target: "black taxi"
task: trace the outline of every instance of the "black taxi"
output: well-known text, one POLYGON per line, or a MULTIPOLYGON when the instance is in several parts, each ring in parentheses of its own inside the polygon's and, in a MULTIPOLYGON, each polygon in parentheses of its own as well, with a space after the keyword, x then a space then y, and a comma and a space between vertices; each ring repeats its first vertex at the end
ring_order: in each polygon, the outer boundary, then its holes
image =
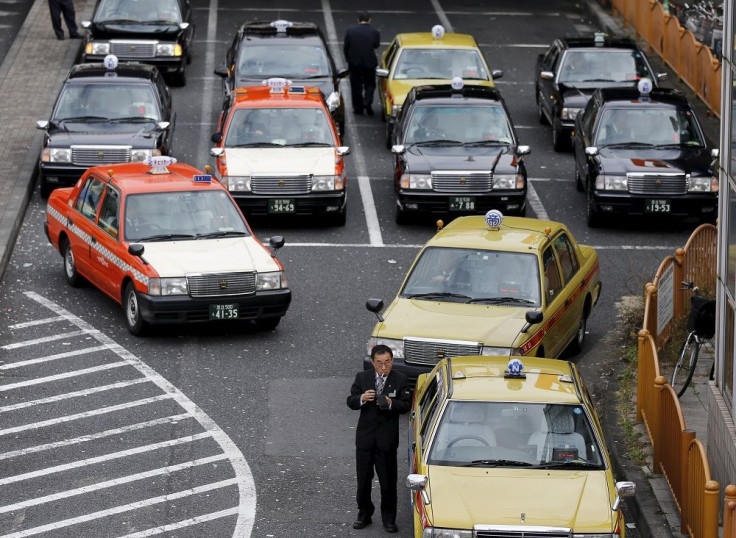
POLYGON ((146 63, 157 66, 161 72, 171 76, 172 83, 183 86, 186 81, 185 67, 191 62, 191 48, 194 32, 194 26, 192 22, 192 9, 189 0, 157 0, 153 2, 146 0, 97 0, 91 20, 82 22, 82 27, 87 30, 81 58, 82 62, 100 62, 109 54, 114 54, 122 61, 130 61, 146 63))
POLYGON ((344 101, 341 96, 339 85, 341 79, 349 75, 347 70, 338 71, 323 34, 319 27, 313 23, 276 20, 269 22, 252 21, 241 24, 226 54, 225 65, 215 68, 214 73, 222 78, 225 92, 229 94, 239 87, 258 85, 263 81, 276 77, 286 78, 296 85, 319 87, 341 135, 344 136, 344 101))
POLYGON ((154 66, 137 63, 118 63, 117 57, 110 55, 105 62, 76 65, 71 69, 63 83, 49 119, 37 121, 37 128, 45 131, 43 147, 39 160, 39 172, 42 197, 46 198, 55 187, 74 185, 88 167, 122 162, 141 162, 150 156, 168 155, 171 151, 176 115, 173 111, 170 92, 159 70, 154 66))
POLYGON ((650 80, 642 79, 636 88, 600 89, 594 92, 584 111, 577 116, 572 140, 577 188, 587 194, 587 221, 590 226, 600 225, 604 218, 622 215, 691 217, 711 223, 717 218, 718 176, 712 162, 718 155, 718 149, 709 150, 700 125, 693 109, 683 94, 673 89, 652 89, 650 80))
POLYGON ((556 39, 546 51, 537 57, 535 90, 539 121, 544 125, 552 124, 552 138, 555 151, 563 151, 569 149, 571 133, 576 115, 584 108, 593 91, 598 88, 627 86, 635 87, 640 78, 649 78, 656 85, 658 80, 666 79, 666 73, 654 74, 647 57, 634 40, 627 38, 608 38, 602 33, 597 33, 593 37, 565 38, 556 39))
POLYGON ((469 85, 464 85, 462 79, 456 77, 450 85, 417 86, 411 89, 398 116, 392 135, 392 151, 395 155, 394 184, 396 195, 396 221, 403 224, 411 215, 430 214, 441 215, 482 214, 491 209, 498 209, 507 214, 524 215, 526 206, 527 178, 524 156, 530 153, 529 146, 520 145, 504 100, 497 88, 469 85))

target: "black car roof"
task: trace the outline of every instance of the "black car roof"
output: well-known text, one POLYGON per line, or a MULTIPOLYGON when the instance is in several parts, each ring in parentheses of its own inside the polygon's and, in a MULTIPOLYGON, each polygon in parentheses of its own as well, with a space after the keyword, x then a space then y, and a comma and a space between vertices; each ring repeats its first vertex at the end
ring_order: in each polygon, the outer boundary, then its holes
POLYGON ((622 48, 635 50, 639 48, 635 41, 629 38, 604 38, 603 42, 596 43, 595 37, 566 37, 559 39, 564 48, 622 48))
POLYGON ((655 101, 661 103, 666 103, 674 105, 681 105, 690 106, 686 96, 676 89, 664 88, 654 88, 648 96, 644 96, 635 88, 622 88, 613 88, 599 89, 594 93, 598 94, 598 98, 603 102, 619 101, 624 102, 641 102, 642 97, 648 97, 650 101, 655 101))
POLYGON ((416 101, 430 99, 443 99, 450 98, 454 95, 461 95, 468 98, 474 98, 501 101, 502 99, 499 91, 495 88, 470 85, 465 85, 462 89, 458 90, 453 89, 451 85, 447 84, 443 85, 432 85, 418 86, 409 91, 415 92, 416 101))
POLYGON ((298 36, 303 37, 314 36, 321 37, 321 32, 319 28, 315 23, 305 22, 297 22, 289 21, 291 25, 283 32, 279 32, 276 28, 271 25, 272 21, 250 21, 243 24, 241 28, 245 35, 256 37, 272 37, 285 38, 298 36))
POLYGON ((113 82, 122 78, 144 79, 152 81, 156 78, 158 70, 155 66, 145 64, 121 62, 116 69, 112 70, 107 68, 101 63, 91 63, 74 65, 68 74, 67 79, 90 78, 101 78, 113 82), (117 76, 111 76, 110 73, 115 73, 117 76))

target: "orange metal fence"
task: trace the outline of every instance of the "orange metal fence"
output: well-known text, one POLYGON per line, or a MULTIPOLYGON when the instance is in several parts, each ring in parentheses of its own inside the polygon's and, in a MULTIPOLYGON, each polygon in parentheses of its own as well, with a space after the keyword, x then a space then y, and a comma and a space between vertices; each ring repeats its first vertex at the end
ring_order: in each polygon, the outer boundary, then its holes
POLYGON ((723 508, 723 538, 736 538, 736 485, 730 484, 725 489, 725 494, 723 508))

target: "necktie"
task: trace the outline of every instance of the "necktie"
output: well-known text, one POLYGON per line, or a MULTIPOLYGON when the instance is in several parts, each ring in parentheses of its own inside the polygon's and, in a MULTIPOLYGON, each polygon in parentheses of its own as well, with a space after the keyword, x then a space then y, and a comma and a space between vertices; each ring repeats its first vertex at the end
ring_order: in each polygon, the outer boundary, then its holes
POLYGON ((376 391, 379 395, 383 390, 385 381, 384 377, 379 375, 376 381, 376 391))

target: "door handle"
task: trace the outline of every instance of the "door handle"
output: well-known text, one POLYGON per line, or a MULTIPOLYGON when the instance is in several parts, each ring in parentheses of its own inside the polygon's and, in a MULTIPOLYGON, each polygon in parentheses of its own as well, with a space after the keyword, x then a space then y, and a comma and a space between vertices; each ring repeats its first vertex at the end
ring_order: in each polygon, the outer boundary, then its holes
POLYGON ((93 243, 97 243, 97 239, 93 236, 91 238, 91 242, 93 243))

